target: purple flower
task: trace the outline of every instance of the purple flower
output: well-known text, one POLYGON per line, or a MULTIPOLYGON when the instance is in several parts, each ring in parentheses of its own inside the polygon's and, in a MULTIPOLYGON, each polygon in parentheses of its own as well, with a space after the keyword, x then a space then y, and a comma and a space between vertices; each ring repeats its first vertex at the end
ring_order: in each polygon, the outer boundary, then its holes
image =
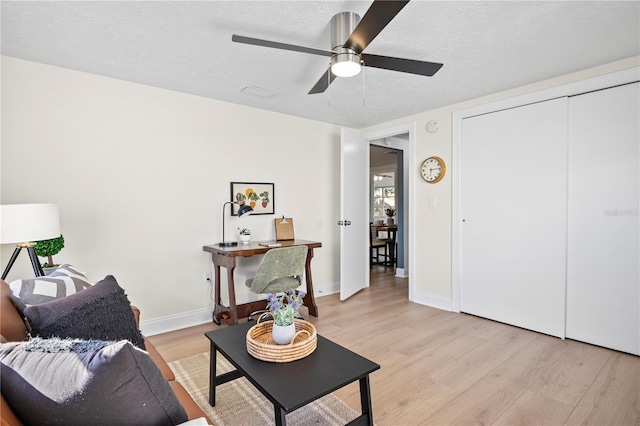
POLYGON ((304 290, 300 290, 298 293, 299 297, 302 299, 306 296, 306 292, 304 290))

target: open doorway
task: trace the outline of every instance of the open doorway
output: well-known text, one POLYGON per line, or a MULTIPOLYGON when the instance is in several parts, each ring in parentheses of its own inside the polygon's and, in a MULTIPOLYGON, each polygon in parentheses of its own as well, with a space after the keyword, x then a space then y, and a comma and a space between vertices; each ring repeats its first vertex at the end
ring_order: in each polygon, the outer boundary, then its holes
MULTIPOLYGON (((374 227, 378 225, 387 232, 385 225, 392 222, 395 243, 392 251, 393 261, 385 267, 393 267, 392 276, 407 277, 407 269, 405 265, 407 243, 407 219, 408 205, 406 196, 408 184, 405 173, 405 151, 409 138, 408 132, 397 135, 370 141, 370 153, 369 218, 374 227)), ((385 247, 385 255, 389 255, 389 247, 385 247)))

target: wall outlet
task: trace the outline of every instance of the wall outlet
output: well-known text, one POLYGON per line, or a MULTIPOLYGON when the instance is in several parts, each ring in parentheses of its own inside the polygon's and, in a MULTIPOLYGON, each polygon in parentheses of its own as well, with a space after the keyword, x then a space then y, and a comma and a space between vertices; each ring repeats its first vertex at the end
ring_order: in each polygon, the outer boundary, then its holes
POLYGON ((437 201, 436 197, 429 197, 429 208, 432 209, 436 209, 437 207, 437 201))
POLYGON ((210 271, 205 271, 203 274, 204 283, 208 285, 213 284, 212 276, 212 272, 210 271))

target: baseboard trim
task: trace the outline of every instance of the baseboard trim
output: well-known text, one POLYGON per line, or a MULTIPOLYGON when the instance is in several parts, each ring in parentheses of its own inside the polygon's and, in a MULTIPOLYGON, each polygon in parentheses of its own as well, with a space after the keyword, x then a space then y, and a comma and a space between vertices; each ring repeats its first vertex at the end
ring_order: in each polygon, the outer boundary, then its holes
POLYGON ((334 282, 336 283, 328 283, 317 286, 314 286, 314 294, 316 297, 320 297, 340 292, 340 286, 338 282, 334 282))
MULTIPOLYGON (((212 322, 213 308, 212 307, 176 314, 140 322, 140 328, 143 335, 147 336, 151 336, 181 329, 212 322)), ((339 292, 340 291, 338 282, 333 284, 323 285, 314 289, 316 298, 339 292)), ((254 300, 237 300, 238 304, 250 302, 254 300)))
POLYGON ((213 308, 211 307, 163 317, 140 322, 140 328, 142 333, 146 336, 151 336, 177 330, 202 324, 212 321, 213 308))
POLYGON ((408 271, 407 271, 403 268, 396 268, 395 275, 396 277, 403 278, 407 278, 408 276, 408 271))
POLYGON ((453 311, 452 299, 451 298, 419 291, 414 291, 414 298, 413 302, 443 310, 449 311, 453 311))

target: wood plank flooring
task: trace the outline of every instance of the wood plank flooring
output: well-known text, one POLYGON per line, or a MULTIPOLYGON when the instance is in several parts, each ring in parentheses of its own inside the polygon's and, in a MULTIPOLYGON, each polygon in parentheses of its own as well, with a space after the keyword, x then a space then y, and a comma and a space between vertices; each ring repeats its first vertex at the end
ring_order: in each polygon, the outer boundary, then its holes
MULTIPOLYGON (((305 316, 326 337, 380 364, 382 368, 371 375, 374 420, 377 425, 451 425, 455 424, 536 425, 625 425, 640 426, 640 357, 570 340, 564 340, 469 315, 452 313, 409 302, 407 280, 394 277, 390 268, 374 267, 370 286, 343 303, 336 294, 318 298, 320 318, 305 316)), ((210 350, 209 343, 203 334, 218 327, 213 323, 149 337, 168 362, 210 350)), ((360 411, 359 390, 357 382, 334 393, 356 410, 360 411)))

